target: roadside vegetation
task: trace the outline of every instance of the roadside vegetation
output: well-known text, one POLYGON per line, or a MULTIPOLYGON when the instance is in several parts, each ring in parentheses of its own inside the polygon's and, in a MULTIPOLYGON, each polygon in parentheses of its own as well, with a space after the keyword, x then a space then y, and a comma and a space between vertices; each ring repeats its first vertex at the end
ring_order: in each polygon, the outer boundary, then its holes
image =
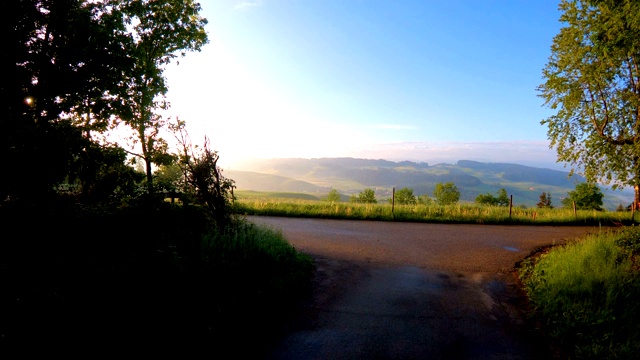
POLYGON ((218 154, 212 150, 206 137, 202 145, 192 145, 183 120, 165 118, 167 83, 163 73, 167 65, 188 52, 200 50, 208 41, 199 3, 191 0, 53 1, 28 0, 0 5, 6 20, 8 42, 14 45, 6 54, 2 91, 3 106, 0 122, 0 154, 7 170, 0 180, 0 357, 83 353, 87 349, 100 354, 142 350, 146 356, 178 349, 183 357, 192 351, 218 356, 232 352, 237 358, 260 347, 260 343, 277 334, 278 325, 290 313, 297 298, 306 295, 314 267, 311 257, 298 253, 278 232, 254 226, 232 212, 234 181, 223 176, 218 166, 218 154), (130 146, 107 141, 117 127, 130 146))
POLYGON ((554 340, 570 358, 589 359, 635 359, 640 351, 640 287, 640 269, 637 262, 640 251, 640 227, 627 227, 620 231, 604 231, 553 249, 547 253, 523 261, 519 273, 531 303, 531 316, 554 340))
MULTIPOLYGON (((337 219, 399 221, 445 223, 509 224, 548 225, 589 225, 614 226, 624 224, 632 224, 632 213, 628 211, 618 211, 614 212, 590 210, 578 210, 574 213, 573 209, 565 208, 532 208, 514 207, 510 210, 509 206, 493 206, 468 203, 449 205, 439 205, 434 202, 406 205, 397 204, 394 206, 388 202, 370 203, 314 201, 301 199, 273 198, 240 198, 235 201, 234 209, 235 213, 249 215, 280 216, 337 219)), ((637 219, 640 215, 634 214, 637 219)))
POLYGON ((206 207, 191 205, 185 207, 156 202, 151 206, 145 201, 117 208, 52 204, 45 206, 0 206, 4 235, 0 247, 1 278, 4 289, 0 293, 0 349, 32 349, 35 341, 40 348, 73 350, 80 344, 97 348, 107 346, 114 350, 127 348, 156 350, 187 346, 188 350, 205 349, 226 349, 249 338, 261 341, 276 333, 278 323, 286 317, 296 300, 305 295, 314 269, 312 259, 298 252, 277 232, 256 226, 239 218, 233 218, 220 230, 206 207))
POLYGON ((345 196, 332 188, 326 197, 317 197, 306 194, 240 192, 234 204, 234 211, 239 214, 252 215, 282 216, 394 221, 457 223, 555 225, 588 225, 611 226, 635 224, 635 211, 628 211, 620 205, 615 213, 606 211, 602 208, 603 194, 597 186, 585 183, 576 184, 576 190, 569 192, 562 202, 563 207, 555 208, 549 193, 542 192, 536 207, 512 206, 512 199, 503 187, 494 195, 489 193, 477 195, 474 203, 459 203, 460 191, 453 182, 436 184, 432 197, 427 194, 416 196, 411 188, 406 187, 392 192, 392 198, 378 199, 374 188, 366 188, 357 194, 350 195, 348 203, 340 200, 345 196))

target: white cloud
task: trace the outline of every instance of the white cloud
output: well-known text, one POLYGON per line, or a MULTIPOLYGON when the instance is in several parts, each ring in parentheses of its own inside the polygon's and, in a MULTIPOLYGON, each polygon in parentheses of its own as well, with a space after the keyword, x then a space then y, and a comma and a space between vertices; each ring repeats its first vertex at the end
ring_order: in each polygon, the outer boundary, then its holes
POLYGON ((243 11, 244 10, 248 10, 259 6, 262 5, 262 1, 258 0, 254 1, 242 1, 236 4, 233 8, 235 10, 243 11))
POLYGON ((390 130, 417 130, 418 128, 414 126, 409 125, 395 124, 377 124, 369 126, 369 128, 377 129, 390 130))
POLYGON ((556 151, 549 148, 549 141, 520 141, 486 142, 479 141, 477 142, 406 142, 379 144, 374 144, 352 151, 349 156, 369 158, 378 158, 396 161, 408 160, 425 162, 430 164, 441 163, 454 163, 460 160, 472 160, 484 162, 494 162, 513 163, 531 166, 550 168, 569 171, 570 167, 565 167, 563 163, 556 163, 556 151))

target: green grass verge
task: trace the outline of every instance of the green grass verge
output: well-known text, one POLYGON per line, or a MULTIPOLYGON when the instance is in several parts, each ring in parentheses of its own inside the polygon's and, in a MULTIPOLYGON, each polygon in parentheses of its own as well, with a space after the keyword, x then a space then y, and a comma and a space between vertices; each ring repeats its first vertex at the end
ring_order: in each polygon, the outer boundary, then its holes
POLYGON ((461 204, 445 206, 433 205, 397 205, 393 207, 389 204, 364 204, 345 202, 314 201, 285 199, 257 198, 250 199, 244 198, 235 202, 235 210, 237 214, 321 218, 369 220, 447 223, 513 224, 550 225, 596 225, 609 226, 623 224, 632 224, 631 212, 579 211, 574 215, 573 210, 567 209, 546 209, 513 207, 510 214, 508 207, 500 207, 482 206, 474 204, 461 204))
POLYGON ((524 261, 520 269, 520 275, 532 305, 532 316, 540 323, 542 327, 572 358, 591 359, 636 359, 640 351, 640 274, 636 261, 640 244, 640 229, 636 227, 629 227, 617 232, 609 231, 596 235, 592 235, 564 246, 555 248, 535 260, 531 259, 524 261))

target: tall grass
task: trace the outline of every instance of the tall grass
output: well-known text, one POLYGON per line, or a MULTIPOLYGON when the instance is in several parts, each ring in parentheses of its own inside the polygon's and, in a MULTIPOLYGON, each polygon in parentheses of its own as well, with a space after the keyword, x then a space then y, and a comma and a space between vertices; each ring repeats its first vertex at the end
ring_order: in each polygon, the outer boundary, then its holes
POLYGON ((572 209, 546 209, 513 207, 510 212, 508 207, 483 206, 474 204, 462 204, 443 206, 433 204, 429 205, 397 205, 393 207, 389 204, 367 204, 344 202, 310 201, 302 200, 254 198, 237 200, 235 206, 235 211, 240 214, 278 216, 327 218, 340 219, 364 219, 368 220, 461 223, 507 224, 574 225, 596 225, 631 224, 631 212, 613 212, 585 210, 578 211, 575 215, 572 209))
POLYGON ((314 267, 312 260, 308 255, 300 253, 290 244, 286 240, 281 232, 253 224, 239 219, 232 231, 222 233, 212 232, 205 234, 202 239, 202 262, 208 267, 216 269, 217 277, 226 276, 230 287, 234 287, 237 293, 243 293, 254 298, 274 297, 280 299, 292 299, 301 287, 305 286, 314 267))
POLYGON ((604 232, 552 250, 535 261, 526 261, 519 272, 532 304, 534 317, 539 320, 543 328, 571 355, 577 358, 592 359, 635 359, 640 352, 640 278, 636 262, 637 248, 640 243, 640 229, 631 227, 619 232, 604 232))

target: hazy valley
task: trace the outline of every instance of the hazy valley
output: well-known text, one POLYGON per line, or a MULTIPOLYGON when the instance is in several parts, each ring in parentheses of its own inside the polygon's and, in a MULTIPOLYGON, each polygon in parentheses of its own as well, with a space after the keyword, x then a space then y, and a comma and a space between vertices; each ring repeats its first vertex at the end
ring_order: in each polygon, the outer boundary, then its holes
MULTIPOLYGON (((514 205, 535 206, 542 192, 550 193, 553 206, 561 206, 561 198, 566 197, 568 192, 574 190, 576 184, 585 180, 579 175, 569 176, 569 172, 505 163, 489 163, 461 160, 454 164, 441 163, 432 165, 423 162, 375 160, 352 158, 316 158, 312 159, 287 158, 283 159, 264 159, 248 162, 232 170, 225 170, 225 175, 234 180, 239 191, 249 191, 279 193, 283 196, 291 196, 312 199, 322 199, 332 187, 342 193, 345 199, 367 188, 375 189, 377 197, 382 200, 391 197, 393 187, 398 189, 406 187, 413 189, 415 195, 432 194, 436 183, 454 182, 461 192, 461 202, 473 202, 478 195, 488 193, 494 194, 501 188, 505 188, 509 195, 513 195, 514 205)), ((632 202, 633 192, 628 189, 614 191, 608 188, 603 187, 605 209, 614 210, 620 204, 627 205, 632 202)))

